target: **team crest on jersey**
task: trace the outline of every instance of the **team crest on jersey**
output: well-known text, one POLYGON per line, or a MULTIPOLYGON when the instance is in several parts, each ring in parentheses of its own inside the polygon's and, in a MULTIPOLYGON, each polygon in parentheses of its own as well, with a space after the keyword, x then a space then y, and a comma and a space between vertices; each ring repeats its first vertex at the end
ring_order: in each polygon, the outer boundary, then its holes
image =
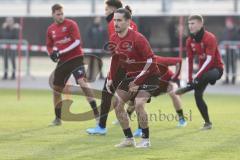
POLYGON ((66 32, 67 31, 67 27, 65 25, 62 29, 62 32, 66 32))

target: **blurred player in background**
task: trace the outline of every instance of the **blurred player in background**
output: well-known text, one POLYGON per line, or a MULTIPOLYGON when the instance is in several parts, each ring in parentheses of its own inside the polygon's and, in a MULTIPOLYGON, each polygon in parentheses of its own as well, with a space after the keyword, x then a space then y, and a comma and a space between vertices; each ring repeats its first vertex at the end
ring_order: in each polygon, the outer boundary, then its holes
POLYGON ((214 34, 205 30, 203 17, 200 15, 191 15, 188 19, 188 26, 190 33, 190 35, 187 40, 186 45, 187 50, 188 78, 188 83, 186 87, 178 89, 176 92, 178 94, 182 94, 192 90, 194 90, 194 93, 196 104, 205 122, 202 128, 203 130, 212 129, 212 124, 209 118, 207 103, 203 99, 203 94, 208 84, 215 85, 216 81, 220 79, 223 73, 223 65, 221 57, 219 52, 216 38, 214 34), (198 56, 199 64, 199 69, 197 73, 192 77, 193 69, 193 60, 194 56, 198 56))
POLYGON ((55 114, 56 118, 52 123, 52 125, 61 125, 61 109, 62 105, 61 102, 62 100, 61 93, 67 81, 72 73, 78 85, 80 85, 87 97, 87 99, 91 106, 93 110, 96 120, 99 116, 95 99, 92 97, 94 97, 89 85, 86 81, 85 76, 85 70, 83 62, 83 52, 81 46, 80 34, 78 26, 76 22, 72 20, 65 18, 63 12, 63 8, 60 4, 56 4, 52 6, 52 15, 55 22, 49 26, 47 30, 47 34, 46 43, 48 52, 50 57, 54 62, 58 62, 54 74, 53 83, 53 87, 54 91, 53 94, 53 98, 55 109, 55 114))
MULTIPOLYGON (((0 31, 0 39, 10 40, 18 40, 19 33, 19 29, 20 27, 18 23, 15 23, 15 21, 13 17, 7 17, 4 22, 0 31)), ((8 63, 8 58, 9 56, 11 61, 12 67, 12 73, 11 78, 13 81, 16 77, 15 73, 16 71, 16 58, 17 52, 15 50, 5 49, 4 51, 3 49, 4 65, 4 74, 2 79, 4 80, 8 79, 8 68, 9 70, 8 63)))

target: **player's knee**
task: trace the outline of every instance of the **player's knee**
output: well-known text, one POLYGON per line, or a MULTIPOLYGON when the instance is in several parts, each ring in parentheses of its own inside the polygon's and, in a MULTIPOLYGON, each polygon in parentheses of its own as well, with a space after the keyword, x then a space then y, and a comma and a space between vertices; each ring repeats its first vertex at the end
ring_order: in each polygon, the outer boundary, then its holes
POLYGON ((172 90, 168 92, 168 95, 172 98, 174 98, 176 95, 174 91, 172 90))
POLYGON ((129 112, 133 112, 135 109, 134 102, 132 101, 129 102, 131 103, 128 103, 127 111, 129 112))
POLYGON ((135 111, 138 113, 142 111, 144 107, 144 104, 147 102, 145 101, 147 100, 138 98, 136 99, 135 100, 135 111))
POLYGON ((114 98, 112 103, 114 108, 118 105, 118 99, 116 98, 114 98))
POLYGON ((174 82, 169 82, 169 84, 167 88, 167 94, 168 92, 169 96, 174 97, 176 96, 175 91, 177 88, 177 84, 173 83, 174 82))
POLYGON ((119 116, 120 114, 121 116, 124 111, 123 106, 121 104, 117 104, 114 108, 115 112, 115 114, 119 116))
POLYGON ((79 78, 77 81, 80 86, 84 87, 88 84, 86 84, 87 82, 85 78, 79 78))
POLYGON ((120 108, 124 106, 124 105, 123 101, 118 98, 115 98, 113 102, 114 109, 117 110, 122 109, 120 108))
POLYGON ((55 85, 53 86, 54 94, 61 94, 62 90, 63 92, 63 87, 61 86, 57 86, 55 85))

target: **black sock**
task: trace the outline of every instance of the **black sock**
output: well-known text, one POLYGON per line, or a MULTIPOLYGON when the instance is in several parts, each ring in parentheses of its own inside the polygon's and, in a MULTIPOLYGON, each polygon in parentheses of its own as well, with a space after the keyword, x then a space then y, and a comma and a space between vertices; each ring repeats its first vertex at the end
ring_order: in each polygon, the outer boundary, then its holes
POLYGON ((149 138, 149 128, 144 128, 146 129, 142 129, 142 138, 147 139, 149 138))
POLYGON ((179 119, 184 119, 183 110, 181 109, 176 111, 178 115, 179 119))
POLYGON ((88 103, 90 104, 93 111, 95 117, 99 117, 99 113, 97 107, 96 101, 94 100, 88 103))
POLYGON ((110 109, 113 95, 107 92, 106 85, 106 81, 107 81, 106 79, 105 83, 102 93, 102 97, 100 107, 100 115, 99 126, 102 128, 106 128, 106 123, 110 109))
POLYGON ((55 107, 55 114, 56 118, 61 119, 61 107, 57 107, 59 106, 55 107))
POLYGON ((123 131, 126 138, 132 138, 133 136, 132 132, 130 128, 126 128, 128 129, 124 129, 123 131))

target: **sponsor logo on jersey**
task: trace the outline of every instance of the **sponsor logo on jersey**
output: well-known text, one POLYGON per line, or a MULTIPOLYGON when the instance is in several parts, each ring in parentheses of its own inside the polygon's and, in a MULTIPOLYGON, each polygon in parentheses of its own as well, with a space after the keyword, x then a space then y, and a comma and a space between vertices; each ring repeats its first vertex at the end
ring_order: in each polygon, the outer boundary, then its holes
POLYGON ((131 59, 127 58, 126 63, 131 64, 131 63, 135 63, 135 59, 131 59))
POLYGON ((121 41, 119 45, 120 46, 118 46, 121 51, 126 51, 131 52, 133 48, 133 42, 131 41, 121 41))
POLYGON ((69 37, 64 37, 64 38, 58 41, 56 41, 56 44, 65 44, 71 41, 71 38, 69 37))

